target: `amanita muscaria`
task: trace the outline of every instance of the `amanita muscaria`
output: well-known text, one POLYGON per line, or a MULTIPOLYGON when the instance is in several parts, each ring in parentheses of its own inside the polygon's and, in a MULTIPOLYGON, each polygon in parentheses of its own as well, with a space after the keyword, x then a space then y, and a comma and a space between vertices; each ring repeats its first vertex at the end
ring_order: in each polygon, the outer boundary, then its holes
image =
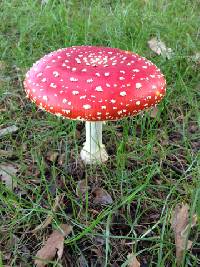
POLYGON ((62 116, 69 119, 86 121, 86 141, 81 152, 81 158, 86 163, 103 162, 107 160, 108 156, 102 141, 102 122, 109 120, 118 120, 124 117, 135 115, 142 111, 158 104, 166 93, 166 84, 164 76, 154 64, 145 58, 129 51, 124 51, 119 49, 106 47, 84 46, 75 46, 58 50, 46 55, 34 64, 32 68, 27 73, 24 85, 27 95, 36 105, 45 110, 58 116, 62 116))

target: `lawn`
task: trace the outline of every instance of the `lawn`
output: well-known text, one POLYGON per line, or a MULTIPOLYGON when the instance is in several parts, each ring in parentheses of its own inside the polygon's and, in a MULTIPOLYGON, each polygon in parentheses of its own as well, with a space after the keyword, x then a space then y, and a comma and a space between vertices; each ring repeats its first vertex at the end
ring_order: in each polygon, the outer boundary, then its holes
POLYGON ((191 229, 188 237, 192 242, 192 247, 183 253, 181 266, 198 266, 200 262, 200 238, 199 234, 200 210, 200 163, 198 154, 200 147, 200 76, 199 72, 200 66, 199 52, 200 48, 200 4, 198 0, 156 0, 109 0, 84 1, 72 0, 43 1, 35 0, 1 0, 0 8, 0 129, 15 125, 19 130, 0 136, 0 164, 14 169, 12 188, 1 181, 0 187, 0 266, 34 266, 35 255, 55 228, 58 229, 60 224, 69 224, 74 228, 66 239, 62 258, 55 257, 48 266, 129 266, 133 266, 127 260, 127 254, 135 254, 142 267, 159 266, 176 266, 176 250, 174 233, 170 221, 175 205, 183 203, 189 205, 189 214, 190 222, 193 215, 197 214, 197 225, 191 229), (26 72, 34 62, 45 54, 62 47, 67 47, 73 45, 89 45, 108 46, 133 51, 148 58, 160 68, 167 80, 167 95, 159 106, 155 117, 149 112, 115 122, 110 121, 103 126, 103 142, 107 147, 109 159, 105 164, 94 166, 86 166, 80 161, 79 154, 86 135, 84 123, 66 120, 46 113, 38 108, 25 97, 23 82, 26 72), (173 52, 170 59, 152 52, 147 43, 153 36, 161 39, 173 52), (98 199, 98 192, 104 193, 104 202, 98 199))

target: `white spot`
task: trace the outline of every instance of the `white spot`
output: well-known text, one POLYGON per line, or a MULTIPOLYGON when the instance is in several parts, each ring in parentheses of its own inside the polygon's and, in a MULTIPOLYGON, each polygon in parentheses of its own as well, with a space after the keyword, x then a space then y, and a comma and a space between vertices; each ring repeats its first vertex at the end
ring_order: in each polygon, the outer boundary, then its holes
POLYGON ((128 94, 124 91, 123 91, 121 92, 120 93, 121 96, 126 96, 128 94))
POLYGON ((67 114, 71 113, 70 112, 70 110, 68 110, 62 109, 63 112, 67 114))
POLYGON ((116 100, 112 99, 111 98, 111 103, 116 103, 116 100))
POLYGON ((136 105, 140 105, 140 101, 138 101, 137 100, 136 105))
POLYGON ((102 92, 103 90, 101 86, 97 86, 95 90, 95 91, 102 92))
POLYGON ((85 69, 80 70, 83 72, 86 72, 88 70, 84 68, 85 69))
POLYGON ((67 103, 67 99, 63 99, 62 103, 63 101, 63 103, 67 103))
POLYGON ((61 65, 64 67, 68 66, 64 63, 61 65))
POLYGON ((37 74, 37 78, 38 77, 42 76, 43 73, 41 72, 37 74))
POLYGON ((147 66, 142 66, 142 68, 147 69, 147 66))
POLYGON ((68 102, 68 105, 71 105, 71 102, 68 102))
POLYGON ((109 87, 110 87, 110 84, 106 83, 106 86, 109 87))
POLYGON ((118 107, 114 107, 112 108, 116 110, 117 108, 118 107))
POLYGON ((100 73, 95 73, 96 76, 100 77, 100 73))
POLYGON ((79 93, 79 91, 72 91, 73 96, 74 95, 78 95, 79 93))
POLYGON ((97 112, 97 115, 101 115, 102 113, 101 112, 97 112))
POLYGON ((58 88, 57 87, 55 83, 51 83, 50 86, 50 87, 54 88, 58 88))
POLYGON ((60 74, 56 71, 53 72, 54 77, 58 77, 59 75, 60 74))
POLYGON ((106 77, 110 75, 110 74, 111 73, 107 72, 104 74, 106 77))
POLYGON ((86 95, 82 96, 80 96, 80 99, 85 99, 86 97, 86 95))
POLYGON ((91 105, 85 104, 87 105, 83 105, 83 108, 87 110, 91 108, 91 105))
POLYGON ((48 100, 47 96, 43 96, 43 100, 47 101, 48 100))
POLYGON ((87 83, 89 83, 93 82, 93 81, 92 77, 91 79, 87 79, 87 83))
POLYGON ((140 89, 142 86, 142 84, 140 83, 136 83, 136 89, 140 89))
POLYGON ((81 62, 82 61, 78 58, 75 58, 76 61, 79 65, 81 62))
POLYGON ((45 78, 44 78, 40 81, 45 82, 48 80, 45 78))
POLYGON ((120 73, 125 74, 125 71, 124 70, 120 70, 120 73))
POLYGON ((133 72, 139 72, 139 70, 137 69, 133 69, 133 72))
POLYGON ((76 68, 74 67, 73 66, 72 71, 76 71, 76 68))
POLYGON ((125 78, 123 77, 119 77, 119 80, 125 80, 125 78))
POLYGON ((78 80, 77 78, 71 77, 70 76, 70 81, 75 82, 79 81, 78 80))
POLYGON ((156 89, 158 88, 154 85, 152 85, 152 88, 153 90, 156 89))
POLYGON ((106 109, 106 106, 101 106, 102 109, 106 109))

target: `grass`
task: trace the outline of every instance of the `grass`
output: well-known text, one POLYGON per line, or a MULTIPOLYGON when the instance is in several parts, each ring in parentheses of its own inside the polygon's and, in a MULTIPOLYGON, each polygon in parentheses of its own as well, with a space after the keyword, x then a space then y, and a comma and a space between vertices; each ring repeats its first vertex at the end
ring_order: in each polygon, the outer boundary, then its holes
MULTIPOLYGON (((176 266, 174 237, 170 224, 171 212, 176 204, 184 202, 190 204, 190 215, 196 212, 200 216, 199 148, 200 132, 199 92, 200 86, 199 63, 192 60, 192 56, 200 51, 199 33, 200 35, 199 2, 194 0, 157 1, 149 0, 77 1, 47 1, 46 5, 40 1, 2 0, 0 4, 1 31, 0 40, 1 69, 0 80, 0 126, 5 127, 15 124, 20 130, 16 133, 8 135, 0 139, 0 150, 12 151, 12 156, 6 158, 0 155, 0 162, 11 162, 20 168, 17 176, 18 190, 12 191, 2 185, 0 189, 0 250, 0 266, 33 266, 34 256, 49 233, 61 223, 70 222, 73 226, 73 233, 66 241, 64 255, 61 261, 54 261, 51 266, 118 266, 126 266, 127 254, 133 252, 144 266, 176 266), (101 166, 93 167, 83 166, 78 158, 84 139, 84 127, 82 123, 63 120, 39 110, 25 98, 23 87, 24 74, 31 65, 44 54, 61 47, 84 44, 109 46, 134 51, 153 61, 165 74, 167 81, 167 96, 159 106, 158 116, 152 119, 148 113, 116 122, 109 122, 104 127, 103 140, 110 155, 109 161, 101 166), (147 42, 153 37, 158 37, 174 50, 174 56, 169 60, 154 54, 148 47, 147 42), (114 203, 107 207, 94 205, 91 190, 96 187, 104 188, 113 197, 114 203), (91 188, 85 198, 77 197, 76 192, 77 182, 82 179, 86 179, 91 188), (52 225, 40 230, 35 235, 29 232, 46 219, 50 213, 53 217, 52 225), (64 193, 64 202, 56 212, 52 211, 56 196, 60 196, 64 193), (47 154, 59 153, 58 160, 48 161, 47 154)), ((197 227, 191 234, 194 240, 192 249, 185 253, 182 266, 197 266, 200 262, 198 255, 200 244, 197 227)))

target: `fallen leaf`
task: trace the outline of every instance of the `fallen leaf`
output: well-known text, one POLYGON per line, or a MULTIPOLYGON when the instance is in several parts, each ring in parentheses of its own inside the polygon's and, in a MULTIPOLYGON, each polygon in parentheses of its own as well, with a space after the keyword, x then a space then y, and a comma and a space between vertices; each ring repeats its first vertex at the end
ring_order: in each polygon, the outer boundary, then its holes
POLYGON ((191 222, 191 226, 190 223, 189 214, 189 207, 186 203, 181 205, 177 204, 173 212, 171 222, 172 228, 174 232, 175 237, 176 253, 177 264, 181 264, 183 257, 185 249, 190 249, 192 245, 192 241, 188 240, 189 228, 190 226, 192 227, 196 224, 197 217, 194 215, 191 222))
POLYGON ((56 255, 57 253, 58 259, 61 259, 63 252, 64 246, 64 242, 65 236, 69 235, 70 234, 72 230, 72 226, 67 224, 63 224, 60 226, 60 230, 54 230, 47 240, 44 246, 38 251, 36 255, 37 259, 35 261, 36 266, 39 267, 44 267, 47 265, 48 261, 52 260, 56 255))
POLYGON ((97 189, 94 189, 92 193, 93 193, 95 197, 94 198, 93 202, 96 204, 104 204, 102 205, 112 204, 113 202, 112 198, 108 192, 104 189, 100 188, 95 188, 97 189))
POLYGON ((8 163, 3 163, 1 164, 0 165, 0 180, 11 190, 12 190, 17 187, 17 183, 15 179, 13 179, 13 176, 15 176, 18 170, 18 168, 12 164, 8 163))
MULTIPOLYGON (((35 234, 36 232, 45 228, 52 222, 53 217, 52 213, 51 215, 47 216, 47 218, 39 225, 34 229, 31 232, 35 234)), ((55 200, 54 204, 52 208, 52 212, 56 212, 60 204, 61 201, 62 203, 62 200, 64 196, 65 195, 60 195, 56 197, 55 200)))
POLYGON ((167 58, 168 59, 170 59, 172 57, 173 53, 171 48, 167 48, 164 42, 163 42, 157 38, 152 38, 152 39, 148 41, 149 48, 157 54, 167 58))
POLYGON ((139 262, 134 254, 128 254, 127 259, 128 257, 128 267, 140 267, 140 263, 139 262))
POLYGON ((1 129, 0 130, 0 137, 2 137, 8 134, 16 132, 18 129, 19 128, 14 125, 1 129))
POLYGON ((87 180, 85 179, 78 181, 76 189, 76 195, 80 197, 84 197, 86 193, 90 188, 88 185, 87 180))
POLYGON ((47 158, 46 156, 47 160, 48 160, 52 162, 55 162, 57 160, 59 153, 55 151, 48 151, 47 154, 47 158))

